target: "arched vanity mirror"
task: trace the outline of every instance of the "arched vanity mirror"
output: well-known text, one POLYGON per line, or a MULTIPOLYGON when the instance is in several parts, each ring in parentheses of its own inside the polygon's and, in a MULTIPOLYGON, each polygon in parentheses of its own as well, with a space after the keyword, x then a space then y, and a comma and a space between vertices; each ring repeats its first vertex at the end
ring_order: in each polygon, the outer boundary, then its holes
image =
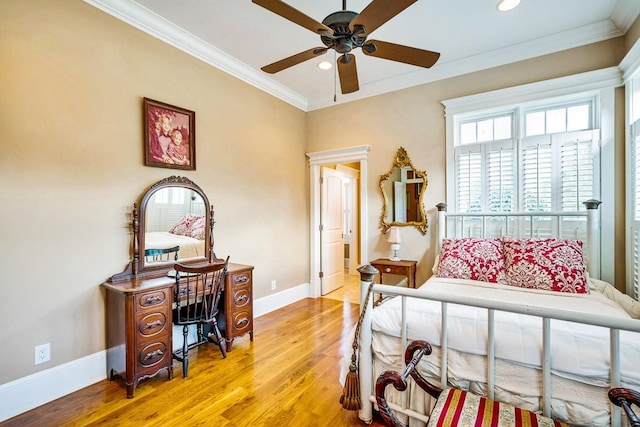
POLYGON ((425 171, 421 171, 414 168, 408 155, 404 148, 400 147, 395 156, 390 171, 380 177, 379 185, 383 199, 383 209, 380 225, 384 233, 392 226, 414 226, 420 230, 422 234, 426 233, 428 225, 423 203, 423 198, 427 185, 427 176, 425 171))
POLYGON ((170 270, 175 262, 192 263, 217 260, 213 248, 213 208, 209 203, 208 198, 199 186, 185 177, 171 176, 155 183, 143 194, 138 204, 134 204, 132 215, 133 241, 132 260, 125 271, 112 277, 112 281, 126 280, 132 277, 145 277, 165 273, 170 270))

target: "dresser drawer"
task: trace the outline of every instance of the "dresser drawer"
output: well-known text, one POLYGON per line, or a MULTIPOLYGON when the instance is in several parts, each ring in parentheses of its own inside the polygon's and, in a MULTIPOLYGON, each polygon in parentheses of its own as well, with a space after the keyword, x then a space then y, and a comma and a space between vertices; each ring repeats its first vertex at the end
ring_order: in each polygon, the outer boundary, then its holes
POLYGON ((251 272, 249 271, 247 272, 236 273, 232 274, 232 285, 235 286, 241 286, 246 284, 251 283, 251 272))
POLYGON ((251 311, 247 310, 239 310, 233 314, 233 326, 236 332, 242 334, 243 330, 247 330, 252 328, 252 315, 251 311))
POLYGON ((241 308, 251 304, 251 292, 249 288, 246 287, 237 289, 233 290, 233 295, 232 299, 234 307, 241 308))
POLYGON ((170 300, 170 289, 161 289, 136 295, 136 312, 146 309, 165 305, 165 301, 170 300))
POLYGON ((381 273, 388 274, 405 275, 407 272, 407 267, 405 266, 385 265, 381 265, 377 267, 381 273))
POLYGON ((168 347, 166 342, 162 341, 147 341, 142 343, 138 346, 137 357, 138 367, 145 369, 153 370, 165 364, 167 361, 172 359, 172 354, 168 347))
POLYGON ((169 322, 165 313, 161 312, 154 312, 150 313, 144 313, 137 317, 138 333, 143 337, 149 337, 154 336, 161 333, 165 331, 169 322))

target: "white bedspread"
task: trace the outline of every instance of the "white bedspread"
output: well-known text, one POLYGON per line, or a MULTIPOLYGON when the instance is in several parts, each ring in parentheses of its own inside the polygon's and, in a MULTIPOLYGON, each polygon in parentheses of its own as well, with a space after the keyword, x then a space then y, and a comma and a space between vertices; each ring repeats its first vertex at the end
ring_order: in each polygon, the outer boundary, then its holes
POLYGON ((178 253, 178 259, 183 259, 204 256, 204 241, 196 239, 191 237, 164 232, 157 231, 155 232, 149 232, 145 233, 145 248, 164 249, 180 245, 180 249, 178 253))
MULTIPOLYGON (((596 385, 606 385, 609 380, 609 330, 565 321, 552 320, 551 325, 552 358, 551 367, 554 374, 596 385)), ((423 285, 439 292, 471 295, 487 299, 523 303, 531 306, 550 307, 592 314, 592 315, 631 318, 619 305, 597 292, 578 295, 547 291, 532 290, 482 282, 436 278, 432 278, 423 285)), ((496 357, 529 367, 540 367, 542 362, 542 320, 537 317, 495 311, 495 345, 496 357)), ((487 355, 487 309, 450 304, 448 308, 449 328, 448 343, 450 349, 477 355, 487 355)), ((410 299, 407 303, 409 340, 423 339, 434 345, 440 346, 441 303, 426 300, 410 299)), ((635 367, 640 358, 640 340, 636 334, 622 331, 620 335, 621 349, 621 375, 630 386, 640 389, 640 372, 635 367)), ((372 330, 388 335, 399 336, 401 321, 400 298, 396 298, 381 305, 374 310, 372 330)))
MULTIPOLYGON (((554 417, 575 425, 607 425, 610 407, 606 395, 609 385, 610 329, 551 319, 551 339, 552 405, 554 417)), ((542 321, 539 317, 495 311, 496 399, 534 411, 540 411, 542 389, 540 373, 542 357, 542 321)), ((536 307, 549 307, 601 316, 629 319, 630 315, 616 301, 618 299, 600 292, 609 285, 597 284, 590 294, 579 295, 519 288, 482 282, 431 277, 423 286, 442 295, 450 293, 480 297, 492 301, 508 301, 536 307)), ((487 372, 487 309, 451 304, 448 308, 449 381, 452 386, 468 389, 477 393, 486 394, 487 372)), ((402 370, 403 357, 399 338, 401 327, 401 298, 395 297, 374 308, 372 319, 373 339, 372 343, 374 379, 386 369, 402 370)), ((439 387, 441 302, 407 298, 408 340, 424 339, 434 346, 434 354, 424 357, 418 369, 439 387)), ((623 386, 640 389, 640 373, 636 368, 640 355, 640 337, 633 332, 620 331, 620 349, 621 381, 623 386)), ((408 399, 410 408, 426 414, 434 402, 416 386, 410 385, 408 399)), ((390 402, 400 403, 400 394, 388 386, 387 395, 390 402)), ((341 379, 346 373, 349 361, 344 357, 341 379)), ((410 425, 422 425, 412 421, 410 425)))

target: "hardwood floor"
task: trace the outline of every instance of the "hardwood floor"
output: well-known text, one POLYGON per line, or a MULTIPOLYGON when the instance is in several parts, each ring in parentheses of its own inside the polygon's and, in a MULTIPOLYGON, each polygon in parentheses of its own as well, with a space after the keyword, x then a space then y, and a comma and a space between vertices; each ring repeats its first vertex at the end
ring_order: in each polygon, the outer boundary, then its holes
POLYGON ((359 304, 360 296, 360 275, 349 275, 345 269, 344 280, 344 286, 324 296, 324 297, 341 301, 349 302, 355 304, 359 304))
MULTIPOLYGON (((356 304, 329 298, 308 298, 255 319, 255 338, 252 344, 247 336, 236 340, 226 359, 222 359, 218 346, 208 344, 190 351, 189 378, 182 379, 180 362, 174 362, 174 378, 168 382, 166 373, 141 381, 136 390, 135 398, 127 400, 123 380, 102 381, 2 423, 0 427, 17 426, 135 426, 139 427, 176 425, 195 426, 366 426, 357 418, 357 413, 343 410, 338 401, 342 390, 338 380, 342 355, 346 352, 351 355, 351 344, 348 340, 348 333, 357 320, 359 310, 356 304)), ((385 426, 377 416, 371 426, 385 426)))

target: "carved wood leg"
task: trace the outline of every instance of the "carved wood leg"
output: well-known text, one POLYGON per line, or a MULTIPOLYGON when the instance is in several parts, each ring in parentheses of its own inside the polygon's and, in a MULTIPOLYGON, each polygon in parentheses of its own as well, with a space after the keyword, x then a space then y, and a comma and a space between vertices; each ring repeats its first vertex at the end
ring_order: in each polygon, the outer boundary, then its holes
POLYGON ((226 341, 223 337, 218 327, 218 325, 216 319, 214 318, 212 323, 214 331, 217 341, 217 343, 221 351, 223 358, 226 358, 227 348, 226 341))
POLYGON ((183 373, 183 378, 187 378, 188 368, 188 325, 184 325, 183 328, 183 346, 182 350, 183 354, 182 353, 183 373))
POLYGON ((133 383, 126 383, 126 388, 127 398, 129 399, 133 398, 135 394, 135 390, 137 383, 135 382, 133 383))

